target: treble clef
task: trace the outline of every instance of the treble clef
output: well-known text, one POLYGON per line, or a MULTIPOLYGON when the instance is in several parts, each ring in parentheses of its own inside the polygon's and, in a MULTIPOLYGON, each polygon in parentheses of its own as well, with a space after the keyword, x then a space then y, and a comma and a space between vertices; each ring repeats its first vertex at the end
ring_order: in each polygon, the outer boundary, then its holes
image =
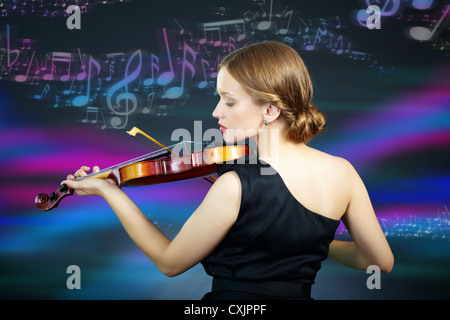
POLYGON ((136 96, 132 93, 128 93, 128 83, 129 83, 137 78, 141 70, 142 64, 142 59, 141 50, 137 50, 129 59, 126 66, 124 79, 120 81, 114 85, 110 88, 107 94, 107 103, 108 107, 115 115, 120 116, 126 116, 126 120, 122 126, 119 126, 122 121, 119 117, 113 117, 111 120, 111 124, 113 128, 124 128, 127 124, 128 119, 128 115, 132 114, 136 110, 137 106, 137 101, 136 96), (129 75, 128 74, 129 68, 132 62, 137 56, 139 60, 137 68, 129 75), (124 92, 118 94, 115 100, 114 106, 111 101, 114 94, 122 88, 124 88, 124 92), (121 105, 122 101, 125 101, 125 105, 121 105), (131 103, 131 106, 128 104, 131 103), (120 110, 124 109, 124 111, 120 110))

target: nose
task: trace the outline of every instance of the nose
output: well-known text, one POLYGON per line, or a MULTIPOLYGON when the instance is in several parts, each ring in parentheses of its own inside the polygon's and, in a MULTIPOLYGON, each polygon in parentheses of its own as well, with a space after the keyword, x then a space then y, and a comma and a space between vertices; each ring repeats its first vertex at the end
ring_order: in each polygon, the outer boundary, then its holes
POLYGON ((219 119, 223 118, 223 114, 220 101, 219 101, 214 110, 212 114, 213 117, 219 119))

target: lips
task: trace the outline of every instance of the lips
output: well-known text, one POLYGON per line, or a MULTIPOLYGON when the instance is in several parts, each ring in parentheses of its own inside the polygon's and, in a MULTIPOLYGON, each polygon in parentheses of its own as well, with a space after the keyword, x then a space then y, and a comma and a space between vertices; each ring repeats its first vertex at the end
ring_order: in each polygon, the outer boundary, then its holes
POLYGON ((223 126, 220 124, 219 123, 220 130, 222 133, 226 131, 227 129, 227 128, 223 126))

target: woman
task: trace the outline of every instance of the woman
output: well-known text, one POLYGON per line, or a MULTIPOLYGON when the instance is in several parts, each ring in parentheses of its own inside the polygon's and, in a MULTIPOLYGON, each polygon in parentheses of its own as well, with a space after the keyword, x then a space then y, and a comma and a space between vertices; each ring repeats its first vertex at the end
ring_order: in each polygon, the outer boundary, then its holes
POLYGON ((200 205, 186 222, 176 237, 171 241, 153 224, 112 180, 95 179, 72 181, 75 177, 85 176, 90 169, 84 166, 63 182, 80 196, 95 195, 103 197, 113 209, 131 238, 166 276, 176 276, 202 261, 207 273, 213 277, 213 289, 204 299, 311 299, 310 290, 321 263, 329 254, 335 260, 351 267, 366 270, 369 265, 378 265, 382 272, 390 272, 393 266, 393 255, 375 216, 366 188, 352 165, 344 159, 332 156, 309 147, 306 143, 325 129, 325 117, 312 103, 313 89, 307 69, 298 54, 290 47, 278 42, 263 42, 240 49, 227 56, 219 67, 216 87, 221 99, 212 114, 217 120, 225 142, 231 143, 250 138, 256 142, 258 149, 258 160, 254 163, 221 166, 218 177, 200 205), (351 234, 353 242, 333 241, 334 234, 341 218, 351 234))

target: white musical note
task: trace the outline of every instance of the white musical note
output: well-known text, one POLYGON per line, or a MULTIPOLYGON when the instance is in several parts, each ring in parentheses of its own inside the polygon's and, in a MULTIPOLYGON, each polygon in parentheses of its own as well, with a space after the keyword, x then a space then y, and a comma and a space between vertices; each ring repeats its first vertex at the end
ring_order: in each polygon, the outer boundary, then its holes
POLYGON ((279 30, 279 33, 282 34, 286 34, 288 31, 290 24, 293 11, 294 10, 290 10, 290 11, 286 13, 285 17, 289 16, 288 22, 286 28, 283 28, 279 30))
MULTIPOLYGON (((271 0, 270 5, 270 7, 269 20, 264 21, 260 22, 257 26, 257 29, 262 30, 266 30, 270 28, 272 19, 272 10, 273 0, 271 0)), ((265 17, 265 12, 264 15, 265 17)), ((264 9, 263 10, 264 12, 264 9)))
POLYGON ((443 14, 436 25, 433 30, 431 30, 427 28, 422 26, 418 26, 412 27, 409 31, 411 37, 417 40, 422 41, 426 41, 431 40, 439 26, 442 22, 446 16, 450 9, 450 6, 447 6, 445 10, 444 9, 443 14))

